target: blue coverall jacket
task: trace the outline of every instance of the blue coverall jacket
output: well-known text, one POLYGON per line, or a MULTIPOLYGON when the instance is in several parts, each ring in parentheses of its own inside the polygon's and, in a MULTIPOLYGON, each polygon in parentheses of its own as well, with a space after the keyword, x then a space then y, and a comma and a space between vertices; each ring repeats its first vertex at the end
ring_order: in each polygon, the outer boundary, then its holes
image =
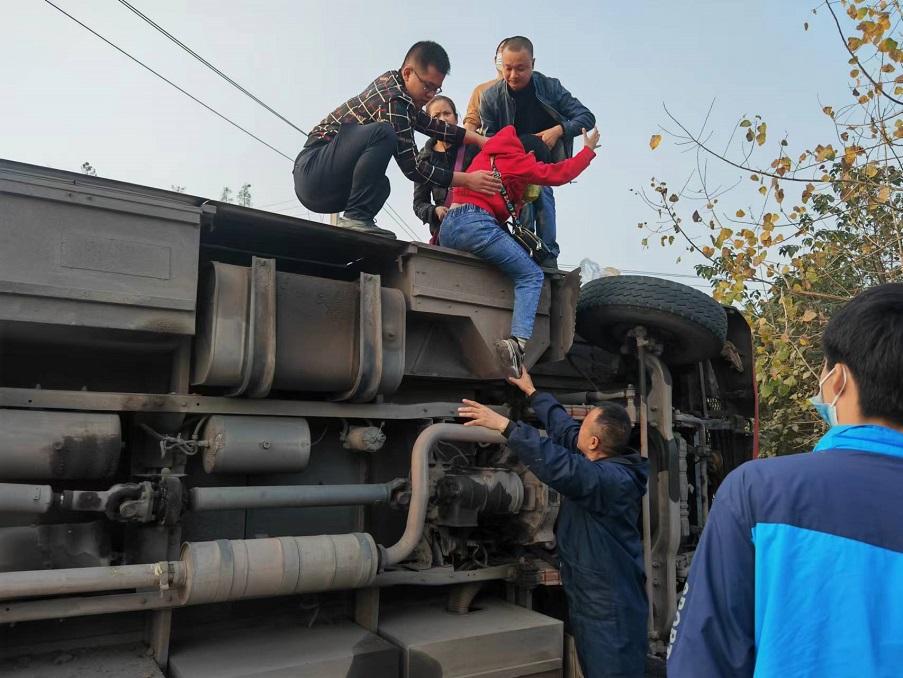
POLYGON ((669 678, 897 678, 903 674, 903 491, 903 432, 876 425, 845 425, 832 427, 810 453, 749 461, 731 472, 719 488, 692 563, 671 635, 668 664, 669 678))
POLYGON ((647 604, 641 535, 639 524, 642 497, 646 491, 647 461, 635 453, 591 461, 576 449, 580 424, 569 416, 557 400, 549 394, 537 393, 532 398, 532 406, 548 437, 541 437, 537 429, 522 422, 514 424, 506 432, 509 446, 537 477, 565 497, 558 520, 557 533, 562 580, 568 604, 571 627, 585 678, 619 677, 643 678, 647 648, 647 604))

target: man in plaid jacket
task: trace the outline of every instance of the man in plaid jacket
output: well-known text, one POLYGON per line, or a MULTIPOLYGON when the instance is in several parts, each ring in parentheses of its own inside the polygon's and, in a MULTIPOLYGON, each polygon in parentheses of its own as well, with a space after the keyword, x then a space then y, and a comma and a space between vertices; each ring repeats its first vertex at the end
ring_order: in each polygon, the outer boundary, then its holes
POLYGON ((461 186, 490 195, 499 191, 501 183, 488 171, 476 173, 453 172, 418 160, 414 130, 450 144, 471 143, 481 146, 487 140, 483 136, 429 117, 421 108, 439 93, 450 66, 447 52, 435 42, 421 41, 410 48, 399 70, 391 70, 379 76, 360 94, 338 107, 311 130, 308 140, 295 161, 294 174, 296 195, 304 206, 316 212, 333 213, 344 211, 338 222, 339 226, 395 238, 394 232, 376 227, 374 219, 389 197, 391 187, 385 171, 393 154, 404 176, 415 182, 430 182, 444 187, 461 186))

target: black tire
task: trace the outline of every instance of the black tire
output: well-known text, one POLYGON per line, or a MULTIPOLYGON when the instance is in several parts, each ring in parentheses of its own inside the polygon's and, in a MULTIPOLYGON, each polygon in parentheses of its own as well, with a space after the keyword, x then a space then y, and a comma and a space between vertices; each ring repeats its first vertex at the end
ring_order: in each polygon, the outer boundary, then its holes
POLYGON ((662 358, 666 364, 678 366, 702 361, 718 355, 724 344, 727 332, 727 316, 721 305, 700 291, 685 285, 658 278, 626 275, 605 277, 590 281, 582 287, 577 307, 576 330, 587 342, 618 354, 624 344, 630 330, 639 325, 645 326, 650 336, 663 343, 662 358))

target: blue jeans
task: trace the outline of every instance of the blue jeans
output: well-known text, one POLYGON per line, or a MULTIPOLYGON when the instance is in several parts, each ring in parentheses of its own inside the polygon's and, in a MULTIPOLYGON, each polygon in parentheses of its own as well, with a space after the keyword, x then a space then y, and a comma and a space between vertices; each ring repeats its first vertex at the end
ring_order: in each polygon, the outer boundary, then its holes
POLYGON ((543 272, 527 253, 499 224, 493 215, 474 205, 466 204, 450 210, 442 222, 440 233, 440 245, 472 253, 494 264, 515 282, 514 303, 511 336, 527 339, 531 337, 544 279, 543 272))
POLYGON ((519 216, 522 224, 527 227, 532 229, 547 247, 553 256, 557 258, 561 250, 557 242, 557 229, 555 200, 552 188, 548 186, 541 186, 540 197, 534 202, 525 204, 519 216))

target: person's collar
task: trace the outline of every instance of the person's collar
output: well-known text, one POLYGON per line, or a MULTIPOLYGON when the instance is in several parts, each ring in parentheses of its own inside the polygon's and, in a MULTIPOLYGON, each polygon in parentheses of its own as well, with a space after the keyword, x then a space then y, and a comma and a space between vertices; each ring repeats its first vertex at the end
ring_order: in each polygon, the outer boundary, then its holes
POLYGON ((516 92, 512 90, 510 86, 506 83, 505 85, 509 95, 513 97, 518 98, 531 95, 535 93, 534 80, 532 76, 526 87, 516 92))
POLYGON ((854 450, 884 454, 903 458, 903 432, 884 426, 872 424, 856 424, 835 426, 829 429, 814 447, 813 452, 820 452, 828 450, 854 450))
POLYGON ((413 102, 413 98, 406 88, 402 75, 400 70, 392 70, 387 73, 393 76, 394 81, 397 88, 401 95, 413 102))

